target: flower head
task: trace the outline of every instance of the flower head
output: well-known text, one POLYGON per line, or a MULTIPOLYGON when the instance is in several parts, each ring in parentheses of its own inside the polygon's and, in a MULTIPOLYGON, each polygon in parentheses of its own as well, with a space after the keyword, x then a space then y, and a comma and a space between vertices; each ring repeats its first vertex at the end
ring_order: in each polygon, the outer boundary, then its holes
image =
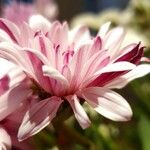
MULTIPOLYGON (((2 34, 0 34, 0 56, 16 64, 22 71, 21 75, 15 77, 14 80, 25 78, 17 84, 17 88, 13 95, 15 97, 9 96, 5 101, 13 102, 11 111, 5 110, 1 113, 5 114, 3 118, 14 111, 23 101, 36 99, 36 103, 31 106, 27 111, 25 115, 19 130, 18 136, 21 141, 37 133, 49 124, 55 116, 62 102, 67 101, 70 105, 75 115, 75 116, 82 128, 86 128, 90 126, 90 121, 80 102, 84 100, 99 113, 108 118, 115 121, 125 121, 130 119, 132 115, 132 111, 129 105, 123 97, 111 90, 111 89, 124 87, 128 82, 134 79, 145 75, 150 72, 150 64, 143 64, 139 65, 143 55, 143 46, 139 43, 131 43, 125 47, 121 47, 125 34, 123 28, 118 27, 108 31, 110 23, 104 24, 100 29, 96 37, 92 37, 86 27, 81 26, 69 31, 66 21, 62 24, 58 22, 51 23, 41 16, 32 16, 29 22, 29 25, 23 24, 24 28, 19 29, 10 21, 2 19, 0 21, 0 30, 2 34)), ((8 95, 10 95, 10 91, 14 89, 13 83, 7 92, 8 95)))

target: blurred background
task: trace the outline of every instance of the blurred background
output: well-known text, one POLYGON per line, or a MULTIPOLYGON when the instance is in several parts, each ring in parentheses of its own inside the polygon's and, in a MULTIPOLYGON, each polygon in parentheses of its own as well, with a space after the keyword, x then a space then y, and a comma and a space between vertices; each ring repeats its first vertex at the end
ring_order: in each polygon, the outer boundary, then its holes
MULTIPOLYGON (((36 13, 40 13, 52 21, 57 19, 61 21, 68 21, 70 28, 80 24, 84 24, 90 28, 91 34, 95 35, 99 29, 102 24, 108 21, 112 21, 112 27, 119 26, 124 26, 127 32, 127 35, 125 41, 126 43, 131 42, 137 42, 141 41, 145 47, 145 56, 150 57, 150 0, 58 0, 54 1, 50 0, 34 0, 15 1, 15 3, 20 3, 20 8, 15 6, 14 1, 12 5, 12 0, 0 0, 0 10, 1 16, 10 19, 14 19, 14 15, 16 15, 16 23, 20 23, 18 21, 21 15, 26 20, 30 14, 36 13), (26 6, 21 6, 22 2, 26 6)), ((61 136, 57 139, 52 127, 48 130, 52 133, 48 133, 46 129, 34 137, 33 140, 37 145, 37 150, 57 150, 56 141, 61 140, 63 141, 64 145, 66 145, 66 150, 104 150, 150 150, 150 77, 148 74, 147 76, 136 80, 132 82, 122 90, 118 91, 121 95, 125 97, 130 104, 133 110, 133 117, 131 121, 127 122, 113 122, 109 120, 102 117, 92 110, 84 103, 84 106, 88 113, 91 119, 92 123, 91 127, 86 130, 82 130, 72 116, 67 122, 66 120, 66 124, 81 134, 79 135, 75 133, 71 140, 67 138, 67 133, 62 132, 61 136)))

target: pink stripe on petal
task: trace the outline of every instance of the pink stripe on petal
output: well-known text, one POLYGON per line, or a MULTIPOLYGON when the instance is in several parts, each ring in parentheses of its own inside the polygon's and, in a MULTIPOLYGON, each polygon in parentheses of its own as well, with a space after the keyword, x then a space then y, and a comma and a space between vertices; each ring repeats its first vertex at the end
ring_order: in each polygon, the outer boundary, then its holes
POLYGON ((66 65, 64 65, 62 69, 62 73, 64 77, 68 80, 69 83, 71 79, 71 72, 70 68, 66 65))
POLYGON ((47 57, 45 57, 45 55, 39 51, 38 51, 34 49, 24 47, 22 50, 23 51, 27 52, 28 56, 29 56, 30 60, 32 63, 33 65, 35 62, 36 59, 36 62, 42 62, 44 64, 49 64, 47 57))
POLYGON ((132 111, 129 105, 123 97, 116 93, 110 90, 105 88, 95 87, 90 87, 92 88, 88 88, 84 90, 83 91, 83 97, 89 104, 92 107, 99 113, 104 116, 112 120, 117 121, 126 121, 130 119, 132 115, 132 111))
POLYGON ((48 125, 56 115, 57 112, 62 101, 59 97, 54 96, 54 97, 49 98, 41 101, 36 104, 29 109, 26 113, 24 117, 23 121, 19 129, 18 135, 18 139, 21 141, 26 139, 31 136, 34 135, 40 131, 48 125))
POLYGON ((138 54, 140 44, 138 44, 128 52, 121 56, 122 57, 117 58, 116 62, 121 61, 130 61, 136 54, 137 56, 137 52, 138 54))
POLYGON ((24 100, 26 100, 29 95, 31 94, 31 90, 27 89, 27 84, 26 86, 23 82, 22 84, 16 85, 16 87, 12 87, 2 95, 0 97, 0 120, 2 120, 18 108, 24 100))
POLYGON ((86 61, 82 69, 80 74, 82 75, 80 76, 85 78, 83 79, 87 79, 84 77, 88 76, 93 75, 93 74, 107 65, 109 61, 108 60, 106 64, 103 63, 104 60, 109 58, 108 53, 107 55, 107 51, 100 51, 96 53, 95 52, 95 56, 94 54, 87 62, 86 61))
POLYGON ((87 83, 91 83, 87 86, 102 86, 107 82, 112 80, 118 76, 122 75, 122 73, 126 72, 124 71, 129 71, 136 67, 134 64, 127 62, 121 61, 123 62, 118 62, 111 64, 110 64, 96 72, 90 79, 87 79, 88 82, 88 80, 91 81, 87 83))
POLYGON ((133 43, 131 44, 130 44, 122 48, 119 53, 117 57, 121 57, 133 50, 138 44, 137 43, 133 43))
POLYGON ((90 58, 91 57, 95 54, 101 50, 102 46, 102 40, 98 35, 94 40, 93 38, 93 43, 88 53, 88 57, 90 58))
POLYGON ((118 62, 111 64, 108 65, 102 69, 96 72, 95 75, 97 75, 108 72, 117 72, 122 71, 131 70, 136 67, 134 64, 124 61, 119 61, 121 62, 118 62))
POLYGON ((57 70, 54 68, 50 66, 44 65, 42 69, 43 69, 43 73, 44 75, 56 80, 57 81, 61 83, 62 83, 63 86, 64 84, 64 89, 66 86, 67 88, 69 84, 67 79, 57 70))
MULTIPOLYGON (((23 51, 26 52, 32 64, 31 66, 33 67, 34 73, 34 74, 36 78, 34 78, 43 88, 44 89, 48 92, 51 91, 51 85, 48 77, 46 77, 43 75, 42 66, 45 64, 49 64, 49 63, 46 57, 39 51, 33 49, 25 48, 24 47, 23 51)), ((32 78, 34 77, 33 75, 32 78)))
POLYGON ((7 75, 5 76, 4 77, 0 79, 0 95, 1 95, 6 91, 9 89, 9 81, 10 81, 8 76, 7 75))
POLYGON ((73 56, 74 55, 74 51, 72 50, 67 50, 69 51, 65 51, 63 54, 64 60, 63 61, 64 65, 68 65, 68 64, 73 56))
POLYGON ((143 54, 143 51, 144 47, 141 47, 140 49, 140 43, 138 44, 132 49, 128 52, 115 60, 115 62, 123 61, 127 61, 133 63, 134 64, 138 64, 139 63, 141 58, 143 54))
POLYGON ((48 32, 48 37, 52 42, 55 46, 55 48, 59 45, 61 52, 61 53, 65 52, 63 51, 66 50, 68 42, 68 25, 65 21, 63 24, 61 24, 58 22, 54 22, 52 25, 52 29, 51 27, 49 34, 48 32))
POLYGON ((89 49, 89 45, 84 45, 82 46, 81 46, 79 50, 74 54, 71 61, 68 65, 68 66, 70 69, 72 78, 70 82, 70 88, 71 90, 75 89, 78 84, 80 83, 81 79, 80 73, 82 70, 84 65, 87 60, 86 57, 87 59, 87 50, 89 49))
POLYGON ((55 58, 55 53, 54 49, 53 44, 42 32, 38 32, 37 36, 33 39, 32 48, 33 49, 36 51, 37 51, 44 55, 50 64, 54 66, 55 58))
POLYGON ((148 64, 143 64, 136 67, 136 68, 125 74, 105 85, 107 88, 115 88, 119 89, 124 87, 125 86, 130 82, 135 79, 138 78, 142 77, 150 73, 150 65, 148 64))
POLYGON ((71 96, 66 97, 66 98, 70 104, 72 108, 76 118, 82 128, 85 129, 89 127, 91 122, 89 119, 89 118, 83 108, 79 102, 79 100, 77 96, 75 95, 71 96))
POLYGON ((144 53, 144 47, 141 47, 138 52, 136 56, 134 57, 133 58, 130 62, 137 65, 139 64, 144 53))
POLYGON ((17 36, 19 36, 19 28, 18 30, 17 25, 16 27, 14 23, 13 25, 13 23, 9 21, 4 19, 0 19, 0 29, 4 30, 10 37, 15 43, 18 43, 17 36))
POLYGON ((86 62, 80 74, 81 76, 81 85, 79 86, 85 86, 87 85, 92 81, 88 79, 92 78, 93 74, 104 67, 109 63, 110 59, 111 58, 107 55, 107 51, 99 51, 99 52, 92 56, 89 60, 89 61, 86 62))

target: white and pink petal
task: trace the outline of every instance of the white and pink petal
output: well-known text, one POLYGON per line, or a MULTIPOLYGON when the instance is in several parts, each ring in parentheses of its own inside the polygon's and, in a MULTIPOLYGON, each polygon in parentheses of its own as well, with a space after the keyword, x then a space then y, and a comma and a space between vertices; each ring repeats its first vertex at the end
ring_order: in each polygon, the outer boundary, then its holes
POLYGON ((51 77, 49 78, 55 79, 55 80, 63 85, 64 85, 64 89, 66 86, 67 88, 69 84, 68 81, 59 71, 52 67, 51 66, 43 65, 43 68, 42 66, 44 76, 51 77))
POLYGON ((47 19, 40 15, 34 15, 30 17, 29 21, 29 25, 32 29, 34 32, 38 32, 41 31, 46 34, 49 30, 49 29, 51 26, 51 24, 47 19))
POLYGON ((83 108, 79 101, 80 101, 76 95, 71 95, 73 96, 67 96, 66 98, 71 106, 73 110, 75 117, 79 123, 82 128, 85 129, 89 127, 91 122, 89 119, 89 118, 83 108))
POLYGON ((118 94, 117 93, 105 88, 95 87, 90 87, 92 88, 88 88, 82 91, 82 95, 83 97, 91 107, 92 107, 99 113, 107 118, 108 118, 115 121, 126 121, 130 119, 132 115, 132 111, 129 105, 123 97, 118 94))
POLYGON ((4 19, 1 18, 0 21, 0 29, 1 29, 7 33, 7 34, 13 42, 18 43, 19 36, 20 34, 20 30, 19 29, 15 24, 8 20, 4 19))
POLYGON ((111 24, 111 22, 107 22, 101 26, 97 35, 101 37, 102 38, 104 38, 108 31, 111 24))
POLYGON ((28 97, 29 96, 30 96, 32 91, 30 90, 26 84, 27 83, 22 82, 22 83, 17 84, 19 85, 13 86, 11 87, 0 96, 0 120, 2 120, 17 109, 28 97))
POLYGON ((11 137, 10 136, 3 126, 0 125, 0 149, 2 150, 6 150, 11 149, 12 145, 11 137))
POLYGON ((107 88, 115 88, 119 89, 124 87, 125 86, 130 82, 135 79, 142 77, 150 73, 150 65, 148 64, 142 64, 138 66, 132 70, 125 74, 119 77, 107 84, 106 85, 107 88))
POLYGON ((61 105, 62 101, 59 97, 53 96, 55 97, 48 98, 41 101, 32 106, 26 113, 24 117, 21 125, 19 129, 18 135, 18 139, 21 141, 27 139, 29 137, 34 135, 39 132, 49 124, 52 120, 55 117, 60 105, 61 105))
POLYGON ((103 40, 103 44, 102 48, 104 49, 108 49, 109 50, 109 54, 110 54, 112 59, 114 59, 117 55, 118 54, 122 43, 125 36, 125 33, 123 28, 121 27, 117 27, 109 31, 106 35, 103 40))
POLYGON ((34 77, 33 70, 31 63, 28 57, 21 47, 14 43, 5 42, 1 42, 0 45, 0 56, 5 59, 13 63, 19 67, 24 71, 28 73, 29 74, 34 77))

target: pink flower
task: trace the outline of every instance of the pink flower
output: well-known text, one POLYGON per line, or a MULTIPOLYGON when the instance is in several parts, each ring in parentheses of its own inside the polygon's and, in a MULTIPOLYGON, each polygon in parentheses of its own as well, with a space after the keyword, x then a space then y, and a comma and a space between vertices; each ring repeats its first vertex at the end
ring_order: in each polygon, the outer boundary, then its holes
POLYGON ((10 70, 8 74, 3 75, 3 76, 0 80, 0 101, 1 99, 0 106, 0 149, 7 150, 12 148, 26 150, 26 149, 30 150, 33 149, 33 145, 27 141, 22 142, 18 142, 17 135, 18 129, 24 116, 26 111, 32 106, 31 99, 26 100, 26 94, 30 93, 29 92, 29 90, 26 90, 25 80, 24 76, 25 77, 22 73, 22 71, 8 63, 9 62, 0 61, 3 65, 7 65, 7 66, 10 70), (15 103, 16 101, 16 104, 19 99, 18 106, 14 108, 13 103, 15 103), (17 95, 20 97, 18 99, 16 93, 16 91, 18 93, 22 92, 21 96, 17 95), (23 91, 25 92, 23 95, 23 91), (20 101, 21 99, 22 101, 22 102, 20 101))
POLYGON ((3 7, 3 18, 5 18, 11 21, 20 26, 21 26, 23 21, 28 22, 28 19, 34 14, 40 13, 46 17, 51 20, 55 19, 58 13, 58 9, 56 3, 52 0, 37 0, 32 3, 19 2, 15 1, 11 1, 10 3, 3 7))
POLYGON ((62 24, 58 22, 51 23, 41 16, 32 16, 29 22, 29 25, 25 24, 23 28, 20 29, 11 22, 7 20, 1 19, 0 24, 1 33, 0 36, 0 56, 16 64, 23 72, 19 75, 13 77, 9 77, 9 81, 18 80, 23 76, 24 80, 19 81, 15 88, 12 83, 7 90, 0 98, 0 102, 4 101, 4 102, 12 104, 9 106, 5 106, 6 110, 0 111, 1 118, 4 118, 11 113, 23 102, 32 97, 33 101, 35 97, 37 102, 29 108, 25 115, 19 130, 18 136, 19 140, 23 140, 37 133, 49 124, 55 116, 62 102, 67 101, 70 105, 75 115, 75 116, 82 128, 86 128, 90 126, 90 121, 80 102, 84 100, 95 110, 102 115, 114 121, 126 121, 130 119, 132 115, 132 111, 129 105, 123 97, 110 89, 123 88, 128 82, 134 79, 145 75, 150 72, 150 64, 143 64, 139 65, 143 54, 143 48, 140 43, 132 43, 122 48, 121 45, 125 35, 124 31, 120 26, 109 31, 108 31, 110 23, 103 24, 95 38, 91 36, 87 28, 81 26, 70 31, 66 22, 62 24), (10 94, 13 90, 13 94, 10 94))
POLYGON ((35 6, 33 4, 21 2, 13 1, 12 2, 4 7, 3 12, 3 17, 6 18, 11 21, 19 25, 21 25, 23 21, 27 22, 30 16, 34 14, 36 11, 35 6))

